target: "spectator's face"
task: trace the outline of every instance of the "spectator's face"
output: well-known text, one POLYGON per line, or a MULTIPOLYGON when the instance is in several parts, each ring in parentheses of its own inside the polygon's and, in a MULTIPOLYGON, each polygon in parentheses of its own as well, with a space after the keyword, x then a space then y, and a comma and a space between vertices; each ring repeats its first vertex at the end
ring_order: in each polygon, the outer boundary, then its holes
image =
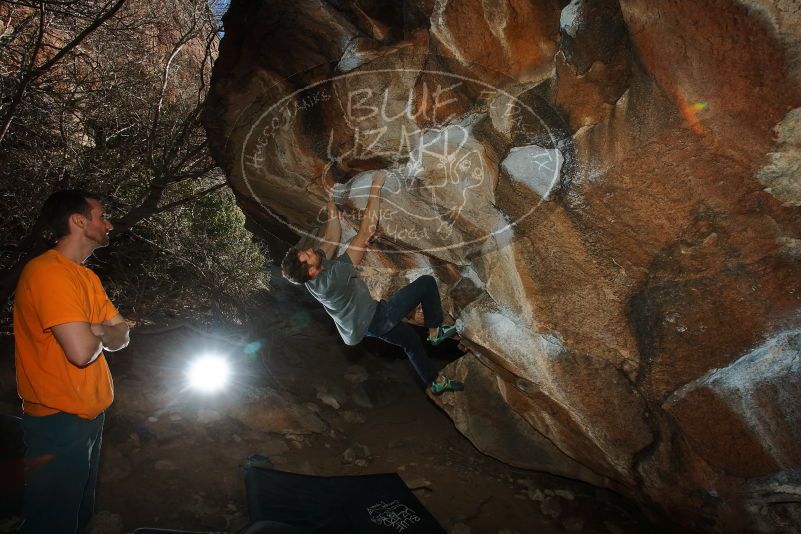
POLYGON ((87 204, 90 206, 90 216, 87 220, 87 224, 84 229, 84 235, 91 241, 95 243, 98 248, 107 246, 109 243, 109 232, 114 228, 109 221, 101 203, 94 199, 86 199, 87 204))

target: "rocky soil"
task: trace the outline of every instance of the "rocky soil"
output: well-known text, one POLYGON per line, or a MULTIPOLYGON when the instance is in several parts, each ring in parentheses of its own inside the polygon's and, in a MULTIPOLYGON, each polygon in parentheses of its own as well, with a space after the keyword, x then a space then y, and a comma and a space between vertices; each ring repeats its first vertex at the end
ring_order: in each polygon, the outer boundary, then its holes
MULTIPOLYGON (((610 491, 558 477, 512 468, 478 452, 454 427, 452 421, 423 393, 403 356, 380 343, 354 349, 341 345, 328 317, 307 296, 280 280, 264 306, 265 323, 251 327, 252 335, 234 343, 182 327, 159 335, 134 333, 131 347, 111 357, 117 397, 109 412, 104 437, 96 519, 92 534, 120 534, 141 526, 237 532, 248 524, 241 464, 251 453, 267 456, 276 468, 293 472, 324 475, 398 472, 417 496, 449 532, 455 534, 576 532, 612 534, 656 531, 628 502, 610 491), (204 351, 225 354, 237 365, 231 387, 216 395, 202 395, 185 388, 185 365, 204 351)), ((18 413, 13 387, 13 358, 6 342, 1 366, 2 413, 18 413)), ((459 356, 453 345, 438 354, 449 359, 459 356)), ((10 531, 11 520, 5 517, 4 531, 10 531)))

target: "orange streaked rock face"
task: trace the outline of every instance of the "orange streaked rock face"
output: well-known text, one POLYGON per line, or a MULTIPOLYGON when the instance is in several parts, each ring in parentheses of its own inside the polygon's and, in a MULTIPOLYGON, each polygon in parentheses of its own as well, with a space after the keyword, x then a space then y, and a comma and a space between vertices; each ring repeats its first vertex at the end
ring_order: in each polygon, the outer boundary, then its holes
POLYGON ((437 276, 447 312, 462 322, 462 341, 471 351, 448 370, 468 387, 465 392, 438 400, 460 429, 480 450, 519 467, 543 470, 609 487, 639 500, 660 522, 664 516, 691 530, 723 532, 800 532, 799 366, 801 315, 801 169, 800 13, 788 2, 708 0, 567 2, 373 1, 356 3, 241 2, 229 12, 205 119, 212 148, 254 226, 287 242, 316 234, 328 189, 344 214, 344 236, 354 234, 373 171, 391 171, 382 193, 381 231, 361 273, 378 299, 425 272, 437 276))

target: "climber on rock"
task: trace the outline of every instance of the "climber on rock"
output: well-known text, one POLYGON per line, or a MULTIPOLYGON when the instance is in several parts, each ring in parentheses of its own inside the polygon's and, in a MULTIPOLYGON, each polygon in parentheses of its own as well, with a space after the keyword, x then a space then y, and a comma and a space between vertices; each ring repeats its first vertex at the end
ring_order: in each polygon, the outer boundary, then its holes
POLYGON ((443 326, 443 314, 436 280, 431 276, 425 274, 398 291, 387 300, 375 301, 371 296, 365 282, 358 277, 356 270, 364 257, 366 246, 378 227, 380 194, 386 178, 386 171, 377 171, 373 177, 366 209, 358 231, 344 253, 334 258, 340 244, 341 232, 338 209, 330 197, 327 206, 327 220, 321 245, 319 249, 292 247, 287 253, 282 263, 282 275, 293 284, 304 284, 309 291, 323 306, 334 321, 343 340, 349 345, 356 345, 366 336, 376 337, 394 345, 402 347, 415 370, 433 394, 438 395, 446 391, 459 391, 464 389, 463 384, 437 373, 415 329, 401 320, 419 305, 422 305, 425 325, 429 332, 428 341, 436 346, 456 333, 455 325, 443 326))

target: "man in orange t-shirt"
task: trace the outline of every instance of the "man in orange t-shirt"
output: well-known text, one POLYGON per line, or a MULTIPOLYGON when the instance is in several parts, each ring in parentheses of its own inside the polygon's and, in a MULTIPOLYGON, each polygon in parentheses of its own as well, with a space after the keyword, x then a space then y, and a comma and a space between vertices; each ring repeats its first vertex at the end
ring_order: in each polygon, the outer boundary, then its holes
POLYGON ((58 239, 56 246, 30 261, 24 268, 17 286, 14 307, 15 360, 18 391, 23 403, 23 428, 26 447, 24 521, 20 533, 84 533, 93 513, 95 488, 105 410, 113 401, 113 384, 103 350, 114 351, 128 346, 129 326, 109 300, 97 276, 81 264, 98 248, 108 245, 111 226, 98 196, 81 190, 66 190, 54 193, 44 202, 43 215, 58 239))

